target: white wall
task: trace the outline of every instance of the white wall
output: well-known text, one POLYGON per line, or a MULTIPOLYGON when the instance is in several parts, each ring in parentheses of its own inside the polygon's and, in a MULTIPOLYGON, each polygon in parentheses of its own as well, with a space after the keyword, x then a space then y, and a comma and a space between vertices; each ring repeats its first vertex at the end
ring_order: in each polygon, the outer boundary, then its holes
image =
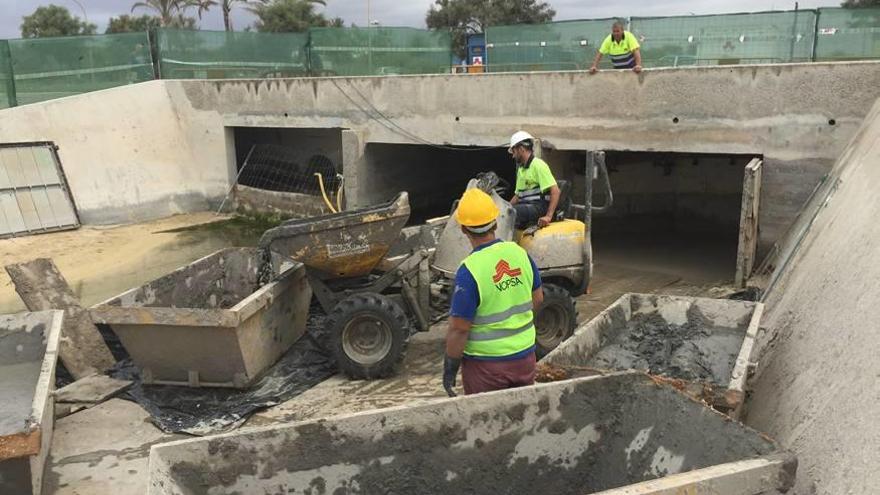
POLYGON ((163 82, 155 81, 8 109, 0 111, 0 142, 52 141, 58 146, 63 168, 83 223, 90 224, 123 223, 155 218, 183 212, 203 210, 218 202, 226 190, 229 179, 223 127, 195 129, 183 122, 172 105, 163 82))

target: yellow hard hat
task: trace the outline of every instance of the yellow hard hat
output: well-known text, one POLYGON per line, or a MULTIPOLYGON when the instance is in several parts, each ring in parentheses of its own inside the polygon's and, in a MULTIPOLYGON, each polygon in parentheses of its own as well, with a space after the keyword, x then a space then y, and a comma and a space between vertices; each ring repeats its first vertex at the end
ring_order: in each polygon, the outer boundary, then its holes
POLYGON ((455 213, 455 217, 459 224, 466 227, 473 227, 486 226, 494 222, 499 214, 499 210, 490 195, 477 188, 471 188, 464 193, 459 203, 455 213))

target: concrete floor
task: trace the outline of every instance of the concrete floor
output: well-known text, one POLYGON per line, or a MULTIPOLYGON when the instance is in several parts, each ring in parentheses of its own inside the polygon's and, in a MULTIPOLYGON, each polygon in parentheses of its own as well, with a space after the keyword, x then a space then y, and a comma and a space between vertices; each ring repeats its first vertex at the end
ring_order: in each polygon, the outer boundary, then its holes
MULTIPOLYGON (((4 260, 19 261, 41 256, 53 257, 73 287, 77 288, 85 305, 100 301, 223 247, 251 242, 245 237, 209 230, 203 233, 165 231, 217 220, 209 213, 173 217, 150 223, 111 228, 84 228, 76 231, 0 241, 0 250, 4 260)), ((147 413, 137 404, 116 399, 57 421, 46 483, 48 494, 121 495, 146 493, 147 461, 150 446, 179 437, 162 433, 150 423, 147 413)), ((649 243, 645 239, 631 238, 598 239, 594 245, 596 263, 591 293, 578 298, 579 321, 590 319, 625 292, 656 292, 693 295, 710 295, 732 277, 733 267, 728 261, 730 245, 694 245, 691 239, 649 243)), ((440 323, 429 332, 413 337, 401 372, 393 378, 373 381, 350 381, 340 376, 334 376, 294 399, 256 414, 245 424, 245 428, 337 415, 365 410, 428 402, 444 398, 441 381, 445 326, 440 323)), ((0 312, 17 309, 18 300, 6 278, 0 281, 0 312)))

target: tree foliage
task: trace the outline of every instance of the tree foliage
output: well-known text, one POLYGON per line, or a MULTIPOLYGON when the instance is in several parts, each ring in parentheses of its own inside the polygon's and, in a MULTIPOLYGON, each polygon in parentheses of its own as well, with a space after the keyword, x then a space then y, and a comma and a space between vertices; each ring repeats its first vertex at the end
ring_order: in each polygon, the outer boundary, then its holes
POLYGON ((532 24, 552 21, 556 13, 549 3, 539 0, 436 0, 430 8, 426 16, 426 25, 432 29, 451 29, 454 49, 459 56, 464 57, 466 53, 466 41, 468 35, 485 31, 490 26, 517 24, 532 24))
POLYGON ((325 5, 325 0, 259 0, 250 10, 258 17, 254 25, 259 32, 302 32, 307 30, 311 27, 324 27, 337 24, 342 19, 329 21, 320 13, 315 12, 315 4, 325 5))
POLYGON ((880 0, 845 0, 841 5, 842 7, 847 8, 880 8, 880 0))
MULTIPOLYGON (((105 34, 135 32, 142 32, 161 27, 163 26, 159 17, 147 15, 135 16, 124 14, 117 17, 110 17, 105 34)), ((166 27, 178 29, 196 29, 197 22, 195 18, 184 16, 179 14, 172 17, 170 21, 166 27)))
POLYGON ((189 8, 197 8, 199 16, 209 7, 204 0, 144 0, 134 4, 131 9, 132 13, 137 9, 144 9, 153 11, 159 19, 161 27, 191 28, 195 28, 195 20, 186 16, 185 13, 189 8))
POLYGON ((105 33, 106 34, 137 32, 143 32, 160 27, 160 18, 148 15, 135 16, 124 14, 117 17, 110 17, 105 33))
POLYGON ((38 7, 31 15, 23 17, 23 21, 20 27, 22 38, 29 38, 85 35, 96 34, 96 25, 81 20, 70 13, 67 8, 55 5, 38 7))

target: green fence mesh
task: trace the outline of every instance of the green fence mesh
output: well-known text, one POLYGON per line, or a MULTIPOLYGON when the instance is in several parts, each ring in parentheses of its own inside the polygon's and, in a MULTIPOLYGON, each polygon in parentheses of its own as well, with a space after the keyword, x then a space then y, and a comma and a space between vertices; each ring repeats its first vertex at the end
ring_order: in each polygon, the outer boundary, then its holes
POLYGON ((817 42, 815 56, 815 60, 843 60, 880 58, 880 8, 849 9, 833 8, 819 9, 819 14, 817 30, 817 42))
POLYGON ((215 79, 238 78, 292 77, 307 75, 308 71, 308 33, 268 33, 174 30, 162 30, 157 31, 158 56, 160 67, 160 76, 164 79, 215 79))
POLYGON ((566 21, 542 24, 489 27, 486 31, 487 55, 487 70, 493 72, 554 70, 580 70, 589 68, 598 47, 611 30, 614 19, 600 19, 596 20, 566 21))
POLYGON ((647 67, 760 63, 772 63, 806 61, 811 59, 815 34, 816 11, 790 11, 701 16, 691 16, 656 18, 632 18, 630 29, 641 41, 643 64, 647 67))
POLYGON ((452 60, 451 35, 447 32, 431 31, 402 27, 373 27, 371 28, 317 28, 311 30, 310 58, 312 73, 316 75, 343 75, 348 76, 371 75, 416 74, 444 73, 449 72, 452 60))
POLYGON ((0 40, 0 108, 7 108, 16 105, 14 89, 12 68, 8 42, 5 40, 0 40))
POLYGON ((127 33, 123 34, 53 38, 21 39, 9 41, 17 100, 20 105, 149 80, 153 78, 152 64, 147 33, 127 33))

